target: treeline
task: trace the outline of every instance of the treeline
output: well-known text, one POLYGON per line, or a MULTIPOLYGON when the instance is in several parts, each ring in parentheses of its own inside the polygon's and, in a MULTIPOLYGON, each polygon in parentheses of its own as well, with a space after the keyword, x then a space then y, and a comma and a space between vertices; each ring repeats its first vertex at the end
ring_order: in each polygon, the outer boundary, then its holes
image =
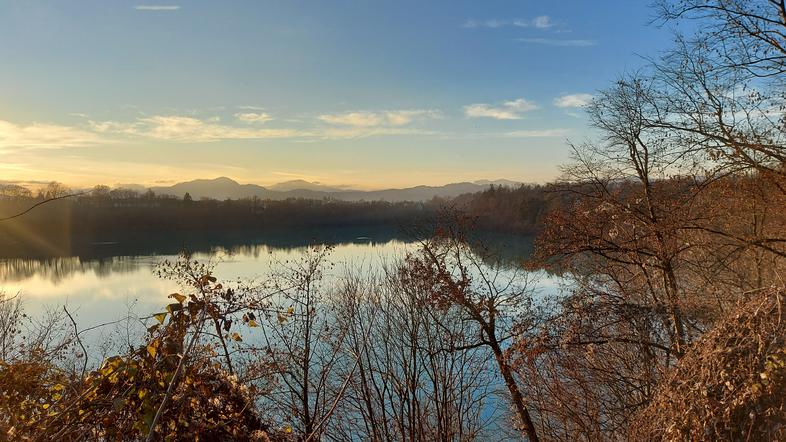
MULTIPOLYGON (((121 241, 129 245, 169 245, 168 252, 181 250, 183 238, 210 248, 209 238, 244 234, 250 238, 268 234, 267 240, 275 242, 279 237, 293 238, 287 231, 318 231, 296 240, 303 244, 322 236, 317 232, 357 227, 395 230, 407 235, 424 224, 431 223, 438 214, 446 210, 454 210, 468 216, 477 230, 533 235, 543 230, 546 216, 550 211, 569 204, 573 197, 553 185, 524 185, 517 188, 491 185, 486 191, 450 199, 435 198, 428 202, 344 201, 328 199, 319 200, 307 199, 265 200, 254 198, 227 200, 179 198, 169 195, 157 195, 150 191, 142 193, 127 189, 110 189, 105 186, 97 186, 90 191, 77 193, 54 181, 36 193, 17 185, 0 185, 0 218, 11 217, 33 208, 22 217, 13 218, 0 223, 0 243, 3 257, 91 255, 102 252, 90 244, 121 241)), ((234 243, 238 238, 228 238, 234 243)))
POLYGON ((474 220, 477 228, 487 230, 518 233, 530 235, 537 234, 543 230, 547 215, 555 209, 568 206, 574 198, 570 193, 562 192, 562 188, 553 184, 544 185, 522 185, 518 187, 498 186, 493 185, 483 192, 461 195, 450 202, 455 208, 474 220))
MULTIPOLYGON (((256 198, 229 200, 202 199, 194 201, 187 193, 183 199, 168 195, 157 195, 150 191, 143 193, 121 188, 111 190, 105 186, 97 186, 90 191, 45 204, 24 216, 25 227, 44 234, 81 234, 103 232, 156 232, 202 230, 233 230, 287 227, 323 227, 365 225, 400 225, 433 218, 438 211, 448 208, 458 210, 473 219, 476 227, 483 230, 534 234, 542 230, 546 215, 552 210, 569 204, 572 198, 554 184, 512 187, 491 185, 487 191, 462 195, 453 199, 435 198, 428 202, 345 201, 328 199, 319 200, 309 199, 266 200, 256 198)), ((20 213, 41 202, 72 194, 69 189, 58 183, 52 183, 35 194, 28 189, 15 185, 0 185, 0 218, 20 213)), ((18 226, 8 225, 7 230, 19 230, 18 226)))
MULTIPOLYGON (((72 233, 116 231, 152 231, 226 229, 249 229, 285 226, 323 226, 394 223, 426 214, 434 206, 427 203, 402 202, 394 203, 381 201, 351 202, 332 200, 291 199, 278 201, 253 198, 221 201, 210 199, 193 201, 187 193, 184 199, 155 195, 151 192, 140 194, 132 191, 120 189, 116 194, 93 192, 47 203, 25 215, 24 219, 11 224, 7 229, 12 230, 22 224, 43 232, 50 228, 53 232, 60 232, 64 229, 72 233)), ((0 197, 0 218, 21 212, 53 195, 67 195, 69 191, 65 189, 58 193, 46 192, 40 197, 0 197)))
MULTIPOLYGON (((385 226, 393 228, 411 224, 416 220, 430 217, 438 207, 439 203, 391 202, 377 201, 369 202, 293 199, 277 201, 250 199, 217 201, 209 199, 194 201, 187 197, 182 199, 168 196, 158 196, 151 193, 141 194, 132 191, 106 192, 94 192, 56 200, 50 199, 72 193, 58 184, 54 184, 37 196, 26 193, 0 196, 0 218, 13 216, 24 212, 39 203, 45 202, 24 215, 0 223, 0 239, 7 256, 23 256, 52 254, 59 257, 79 247, 83 252, 90 243, 116 241, 121 238, 138 237, 153 237, 175 232, 182 236, 194 236, 200 233, 225 234, 244 232, 251 236, 291 229, 320 229, 385 226)), ((301 238, 300 242, 308 242, 309 238, 301 238)))

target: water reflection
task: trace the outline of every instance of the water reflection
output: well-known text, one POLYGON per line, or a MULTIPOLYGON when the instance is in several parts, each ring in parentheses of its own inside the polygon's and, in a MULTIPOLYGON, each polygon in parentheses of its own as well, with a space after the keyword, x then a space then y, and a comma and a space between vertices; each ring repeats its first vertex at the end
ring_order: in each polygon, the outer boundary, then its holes
POLYGON ((90 272, 101 278, 106 278, 116 273, 127 273, 137 271, 140 266, 140 260, 136 257, 119 256, 105 259, 85 260, 79 257, 61 257, 42 259, 8 259, 0 261, 0 281, 7 282, 20 282, 37 276, 55 283, 59 283, 75 274, 82 274, 90 272))
MULTIPOLYGON (((184 233, 173 235, 153 235, 131 234, 106 238, 86 244, 73 240, 72 256, 10 256, 8 249, 1 249, 6 257, 0 259, 0 292, 22 295, 26 311, 34 316, 50 309, 60 309, 67 303, 81 328, 124 317, 130 310, 144 314, 160 310, 167 302, 166 295, 182 289, 173 282, 157 278, 153 271, 156 265, 166 259, 174 259, 183 249, 192 252, 197 260, 215 263, 214 274, 224 281, 263 279, 276 262, 297 258, 304 248, 318 244, 329 244, 335 246, 330 258, 339 273, 345 267, 375 266, 403 255, 417 245, 416 241, 392 228, 354 226, 333 230, 273 232, 254 234, 248 232, 184 233)), ((488 259, 510 268, 520 268, 520 263, 531 251, 532 243, 529 237, 505 235, 483 235, 484 246, 477 251, 490 252, 488 259)))
MULTIPOLYGON (((305 230, 270 232, 264 234, 244 232, 223 232, 192 234, 187 232, 173 235, 149 235, 129 234, 112 236, 112 240, 84 242, 72 241, 74 256, 17 256, 0 259, 0 284, 17 283, 36 278, 59 284, 77 275, 91 274, 101 279, 151 268, 164 259, 187 251, 204 259, 218 258, 225 260, 237 257, 245 261, 266 261, 271 256, 295 254, 309 246, 328 244, 353 250, 354 258, 365 258, 370 251, 383 252, 393 249, 405 249, 415 243, 415 239, 402 234, 391 228, 380 227, 360 228, 349 228, 312 231, 305 230)), ((492 264, 513 268, 520 267, 521 263, 532 252, 532 241, 530 237, 505 234, 484 233, 475 237, 473 243, 477 252, 492 264)))
POLYGON ((359 243, 368 244, 385 243, 395 240, 410 241, 398 228, 389 226, 346 226, 342 227, 311 229, 306 228, 259 231, 238 230, 234 231, 202 231, 106 233, 96 232, 90 236, 70 236, 66 238, 49 238, 22 243, 0 238, 0 258, 15 258, 48 259, 54 257, 80 257, 83 261, 121 256, 142 256, 175 255, 185 250, 195 253, 212 253, 218 251, 227 251, 231 253, 254 253, 254 248, 261 245, 277 249, 289 249, 318 244, 336 244, 359 243), (39 247, 46 243, 49 247, 39 247), (51 245, 57 242, 57 247, 51 245))
MULTIPOLYGON (((0 259, 0 291, 11 294, 21 293, 25 311, 32 317, 38 317, 48 310, 61 310, 64 304, 74 316, 79 328, 83 329, 137 315, 144 316, 158 311, 169 302, 167 295, 182 289, 173 281, 158 278, 153 270, 164 259, 173 259, 183 250, 190 250, 198 261, 215 263, 214 274, 223 281, 250 280, 263 281, 275 263, 298 258, 304 248, 318 244, 335 245, 329 260, 335 264, 333 276, 340 276, 345 268, 373 267, 402 256, 418 245, 415 240, 392 229, 354 227, 350 228, 318 231, 294 231, 256 235, 243 232, 209 234, 137 235, 114 236, 91 244, 75 245, 75 254, 68 256, 8 256, 0 259)), ((497 264, 520 269, 520 262, 531 252, 532 242, 528 237, 506 235, 483 235, 481 239, 485 246, 477 248, 497 264)), ((106 339, 101 328, 85 337, 90 346, 97 346, 106 339)))

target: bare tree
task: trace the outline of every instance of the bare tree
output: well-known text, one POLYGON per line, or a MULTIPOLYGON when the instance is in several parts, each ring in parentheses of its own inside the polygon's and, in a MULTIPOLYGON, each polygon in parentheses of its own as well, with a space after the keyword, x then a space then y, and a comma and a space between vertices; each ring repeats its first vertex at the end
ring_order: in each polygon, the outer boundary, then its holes
POLYGON ((329 301, 325 271, 333 266, 328 259, 331 248, 322 246, 311 247, 298 259, 280 264, 265 283, 265 289, 270 295, 270 305, 263 317, 258 319, 254 314, 244 316, 245 323, 252 326, 260 325, 265 345, 264 349, 277 378, 278 386, 268 396, 271 406, 275 409, 279 419, 290 424, 294 432, 305 440, 319 439, 324 430, 324 421, 332 415, 334 405, 343 393, 341 387, 342 381, 337 374, 341 360, 347 356, 342 350, 346 331, 340 328, 334 319, 333 309, 329 301))
MULTIPOLYGON (((498 267, 486 265, 481 257, 473 251, 468 242, 468 220, 446 214, 442 218, 434 236, 421 242, 419 251, 408 256, 407 265, 401 271, 405 284, 430 293, 429 304, 437 308, 454 308, 460 311, 465 320, 473 323, 475 338, 471 343, 453 350, 482 347, 490 349, 506 388, 521 429, 530 441, 538 441, 537 431, 506 348, 515 328, 518 335, 530 320, 531 293, 526 280, 516 273, 511 274, 498 267)), ((431 317, 438 322, 439 317, 431 317)))
POLYGON ((659 18, 666 22, 693 21, 700 24, 699 30, 689 37, 678 36, 675 47, 662 58, 653 62, 665 112, 658 116, 658 124, 670 130, 670 136, 685 147, 694 146, 703 150, 711 160, 732 171, 752 170, 776 183, 784 191, 786 149, 784 75, 786 71, 786 15, 783 2, 778 0, 658 0, 657 5, 659 18))
POLYGON ((435 311, 429 308, 429 292, 408 284, 399 271, 399 263, 395 262, 385 268, 381 275, 371 270, 348 269, 341 282, 338 320, 348 332, 347 342, 352 351, 362 355, 341 408, 341 416, 330 436, 336 440, 345 440, 353 437, 378 441, 422 441, 431 440, 446 441, 471 440, 481 437, 486 423, 482 415, 491 405, 491 394, 494 377, 490 374, 487 353, 481 348, 458 349, 474 342, 474 327, 462 317, 458 309, 435 311), (361 352, 365 343, 370 344, 361 352))

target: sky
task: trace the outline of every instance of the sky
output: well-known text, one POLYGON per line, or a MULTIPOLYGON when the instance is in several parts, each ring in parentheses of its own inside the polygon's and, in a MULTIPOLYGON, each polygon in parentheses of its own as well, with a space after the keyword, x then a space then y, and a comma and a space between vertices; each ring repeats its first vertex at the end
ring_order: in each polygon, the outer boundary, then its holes
POLYGON ((0 181, 30 183, 56 180, 74 186, 138 184, 163 185, 192 179, 227 176, 244 183, 270 184, 295 179, 366 189, 504 178, 526 182, 545 182, 556 178, 569 153, 567 141, 581 141, 592 135, 581 107, 622 73, 642 67, 645 58, 668 48, 672 38, 669 30, 652 25, 653 13, 644 0, 473 0, 169 1, 165 2, 0 0, 0 181))

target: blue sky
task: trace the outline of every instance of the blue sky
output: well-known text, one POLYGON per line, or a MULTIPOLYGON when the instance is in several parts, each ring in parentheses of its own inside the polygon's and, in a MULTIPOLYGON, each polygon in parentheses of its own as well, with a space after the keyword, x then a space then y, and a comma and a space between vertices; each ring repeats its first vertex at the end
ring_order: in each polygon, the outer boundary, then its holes
POLYGON ((327 1, 201 1, 157 2, 55 1, 47 2, 2 0, 0 22, 0 179, 15 181, 59 180, 75 186, 128 183, 156 184, 223 175, 264 185, 296 178, 367 189, 502 178, 540 183, 555 178, 568 153, 566 139, 581 141, 590 134, 580 107, 595 91, 610 84, 618 74, 644 65, 641 56, 653 56, 670 45, 670 31, 649 24, 653 14, 644 1, 327 1))

